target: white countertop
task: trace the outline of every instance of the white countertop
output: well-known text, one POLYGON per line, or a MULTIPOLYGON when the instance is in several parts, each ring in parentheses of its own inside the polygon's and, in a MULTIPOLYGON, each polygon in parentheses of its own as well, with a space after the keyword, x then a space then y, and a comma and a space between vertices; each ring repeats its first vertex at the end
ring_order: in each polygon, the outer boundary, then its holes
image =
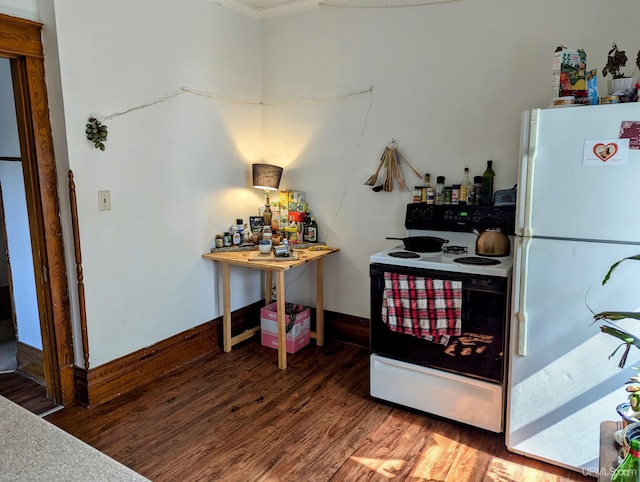
POLYGON ((0 446, 0 478, 4 481, 42 481, 53 482, 58 481, 71 482, 144 481, 148 480, 125 466, 57 427, 5 398, 0 395, 0 432, 2 440, 0 446))

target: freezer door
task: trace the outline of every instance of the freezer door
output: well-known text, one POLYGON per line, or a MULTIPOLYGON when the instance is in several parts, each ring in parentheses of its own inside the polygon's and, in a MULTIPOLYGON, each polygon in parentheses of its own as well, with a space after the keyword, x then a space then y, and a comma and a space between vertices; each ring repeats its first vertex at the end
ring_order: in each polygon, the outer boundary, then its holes
POLYGON ((603 162, 598 165, 583 165, 584 140, 618 139, 622 121, 640 120, 640 102, 614 105, 584 106, 561 109, 536 109, 524 114, 521 141, 517 234, 550 237, 629 242, 640 242, 640 150, 629 150, 628 163, 621 165, 613 165, 603 162))
MULTIPOLYGON (((640 261, 625 261, 619 266, 608 283, 602 287, 601 281, 611 265, 620 258, 640 254, 640 245, 564 241, 517 237, 515 242, 516 270, 514 274, 506 421, 506 442, 509 450, 584 473, 597 474, 599 447, 599 424, 606 420, 617 420, 616 406, 628 399, 623 385, 635 372, 630 368, 640 363, 640 351, 632 349, 625 370, 616 366, 622 350, 609 360, 619 343, 613 338, 600 332, 599 326, 605 322, 593 322, 592 312, 610 310, 637 311, 640 300, 640 261)), ((619 322, 621 327, 640 334, 640 322, 628 320, 619 322)))

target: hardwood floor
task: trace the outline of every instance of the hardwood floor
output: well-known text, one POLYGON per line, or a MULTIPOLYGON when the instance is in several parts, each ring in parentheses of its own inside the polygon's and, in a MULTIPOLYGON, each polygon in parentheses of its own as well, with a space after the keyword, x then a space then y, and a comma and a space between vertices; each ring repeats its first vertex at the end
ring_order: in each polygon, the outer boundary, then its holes
POLYGON ((470 481, 585 481, 594 479, 507 452, 503 436, 373 401, 368 394, 368 351, 356 346, 330 342, 319 348, 312 343, 296 354, 288 356, 288 370, 278 370, 276 351, 262 346, 255 338, 224 354, 219 351, 153 384, 102 405, 86 409, 72 405, 45 418, 153 481, 203 481, 207 480, 244 481, 470 481))
POLYGON ((10 400, 37 415, 45 414, 57 406, 53 401, 47 398, 45 387, 21 374, 18 372, 12 372, 8 373, 0 373, 0 395, 10 400))

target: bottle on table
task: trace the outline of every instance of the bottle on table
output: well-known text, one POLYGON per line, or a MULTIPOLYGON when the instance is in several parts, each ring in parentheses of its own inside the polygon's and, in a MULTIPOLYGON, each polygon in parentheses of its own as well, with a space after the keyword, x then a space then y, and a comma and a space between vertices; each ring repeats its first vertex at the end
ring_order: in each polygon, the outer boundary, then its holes
POLYGON ((307 214, 305 214, 304 219, 302 226, 302 241, 304 242, 308 242, 308 228, 310 221, 310 216, 307 214))
POLYGON ((232 226, 232 245, 237 246, 241 244, 242 240, 241 236, 239 232, 238 226, 232 226))
POLYGON ((459 201, 460 204, 471 204, 468 202, 469 198, 469 192, 471 185, 469 174, 469 168, 465 166, 462 180, 460 184, 459 201))
POLYGON ((493 171, 492 164, 492 160, 487 160, 487 167, 482 176, 483 185, 482 190, 482 198, 481 205, 493 205, 493 192, 495 172, 493 171))
POLYGON ((632 439, 630 442, 629 452, 621 464, 616 468, 611 477, 611 482, 628 482, 640 480, 640 440, 636 439, 632 439))
POLYGON ((311 242, 317 242, 318 240, 318 226, 314 216, 310 217, 310 222, 308 226, 308 241, 311 242))

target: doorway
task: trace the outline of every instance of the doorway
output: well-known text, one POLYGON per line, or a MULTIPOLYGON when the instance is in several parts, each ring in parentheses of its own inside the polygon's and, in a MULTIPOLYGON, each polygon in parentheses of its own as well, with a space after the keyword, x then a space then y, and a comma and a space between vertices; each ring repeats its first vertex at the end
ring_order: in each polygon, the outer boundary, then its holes
POLYGON ((29 217, 27 209, 23 169, 21 159, 10 60, 0 57, 0 151, 0 247, 2 254, 0 258, 0 371, 18 370, 22 374, 44 384, 44 377, 42 353, 42 342, 34 273, 31 240, 29 228, 29 217))
POLYGON ((71 328, 67 276, 63 244, 58 193, 58 184, 51 131, 41 35, 42 24, 0 14, 0 57, 9 59, 11 71, 27 212, 30 237, 38 315, 41 334, 44 378, 47 396, 56 403, 67 405, 75 400, 73 340, 71 328))

